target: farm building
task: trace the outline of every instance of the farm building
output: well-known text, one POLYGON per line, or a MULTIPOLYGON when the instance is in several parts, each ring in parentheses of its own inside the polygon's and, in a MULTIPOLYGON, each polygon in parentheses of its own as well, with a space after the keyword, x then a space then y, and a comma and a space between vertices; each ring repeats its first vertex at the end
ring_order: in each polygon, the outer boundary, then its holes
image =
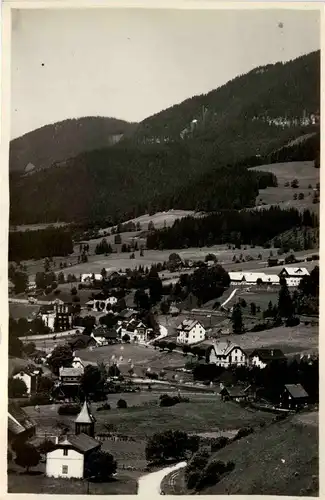
POLYGON ((304 276, 309 276, 309 271, 305 268, 288 267, 284 267, 279 273, 279 277, 292 278, 301 278, 304 276))
POLYGON ((18 379, 23 381, 26 385, 27 389, 27 395, 29 396, 35 394, 37 391, 38 381, 41 374, 40 370, 23 370, 13 376, 14 379, 18 379))
POLYGON ((206 333, 205 329, 201 323, 196 320, 186 319, 176 328, 177 332, 177 337, 176 342, 179 344, 194 344, 203 341, 205 338, 206 333))
POLYGON ((228 341, 215 341, 211 346, 208 352, 208 362, 213 363, 219 366, 227 367, 231 365, 236 365, 238 366, 247 364, 248 358, 245 352, 236 344, 232 342, 228 341))
POLYGON ((298 409, 304 407, 308 402, 309 396, 301 384, 286 384, 280 397, 280 406, 284 407, 288 409, 298 409))
POLYGON ((84 478, 85 464, 90 453, 101 448, 101 443, 94 438, 94 428, 95 420, 91 413, 86 401, 85 401, 80 413, 75 421, 75 435, 64 436, 61 440, 57 438, 54 450, 48 453, 46 457, 46 475, 50 477, 59 478, 59 477, 70 478, 84 478))
POLYGON ((116 330, 112 328, 110 329, 104 326, 99 326, 95 328, 91 334, 91 337, 93 337, 98 345, 107 345, 116 342, 119 336, 116 330))
POLYGON ((220 394, 222 401, 236 401, 238 402, 243 401, 247 401, 249 397, 249 395, 247 391, 241 387, 226 387, 222 385, 221 389, 219 394, 220 394))
POLYGON ((239 272, 229 272, 230 282, 231 280, 231 285, 235 286, 242 285, 280 285, 280 278, 276 275, 273 274, 269 275, 265 273, 239 272))
POLYGON ((83 367, 61 367, 59 371, 59 374, 61 385, 65 386, 78 385, 79 385, 84 371, 83 367))
POLYGON ((259 367, 260 368, 264 368, 269 365, 272 361, 282 362, 286 361, 286 357, 280 349, 255 349, 249 356, 249 363, 253 366, 259 367))
POLYGON ((73 350, 82 349, 90 347, 96 346, 96 341, 91 336, 82 334, 68 340, 68 344, 70 345, 73 350))

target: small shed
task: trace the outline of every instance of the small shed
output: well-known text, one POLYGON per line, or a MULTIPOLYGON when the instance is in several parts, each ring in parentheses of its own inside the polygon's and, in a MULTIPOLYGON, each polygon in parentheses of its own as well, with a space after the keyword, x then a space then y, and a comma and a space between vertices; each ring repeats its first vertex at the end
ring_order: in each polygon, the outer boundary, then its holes
POLYGON ((224 401, 234 401, 238 402, 243 401, 247 401, 249 394, 241 387, 236 386, 232 387, 226 387, 224 386, 221 390, 219 394, 221 395, 221 399, 224 401))

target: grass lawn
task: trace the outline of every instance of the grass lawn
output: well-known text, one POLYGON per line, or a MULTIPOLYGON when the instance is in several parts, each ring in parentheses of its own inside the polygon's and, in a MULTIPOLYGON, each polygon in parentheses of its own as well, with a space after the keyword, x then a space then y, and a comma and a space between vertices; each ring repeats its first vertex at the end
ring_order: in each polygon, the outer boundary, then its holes
POLYGON ((318 428, 299 424, 289 421, 284 421, 260 430, 249 436, 231 444, 213 455, 216 460, 231 461, 235 462, 235 469, 217 484, 203 490, 200 494, 215 495, 267 495, 304 496, 318 496, 318 428))
POLYGON ((229 340, 239 344, 244 349, 251 350, 257 348, 277 348, 282 349, 284 353, 318 353, 319 345, 319 339, 318 328, 319 327, 301 324, 295 327, 285 327, 283 326, 260 332, 248 332, 240 336, 232 334, 226 337, 229 340))
POLYGON ((278 187, 270 187, 260 191, 256 201, 262 200, 266 205, 262 208, 267 208, 268 205, 279 205, 283 208, 288 208, 293 207, 300 210, 309 208, 314 211, 319 211, 319 204, 313 204, 313 190, 320 179, 320 173, 319 169, 314 168, 314 162, 310 161, 303 161, 301 162, 295 162, 279 163, 254 167, 253 170, 268 172, 272 172, 276 175, 278 182, 278 187), (291 183, 292 179, 297 179, 300 185, 296 190, 290 187, 283 187, 286 182, 291 183), (299 194, 300 192, 304 193, 304 200, 293 200, 294 193, 299 194), (310 184, 313 188, 309 188, 310 184))
MULTIPOLYGON (((41 494, 54 494, 63 495, 67 494, 86 495, 88 487, 87 481, 75 479, 56 479, 47 477, 43 475, 22 474, 8 473, 8 493, 41 494)), ((128 495, 137 493, 137 482, 135 478, 128 474, 122 472, 117 474, 116 478, 110 482, 104 483, 90 483, 89 488, 89 494, 97 495, 101 494, 110 495, 121 494, 128 495)))
POLYGON ((83 362, 101 362, 108 363, 112 361, 112 355, 118 360, 120 370, 124 373, 126 373, 132 363, 137 374, 138 375, 142 375, 142 370, 150 367, 153 371, 162 369, 168 367, 179 367, 183 366, 185 362, 184 358, 181 353, 175 352, 170 353, 166 351, 161 352, 150 347, 146 348, 145 346, 128 344, 117 344, 115 345, 105 346, 97 348, 91 351, 87 349, 76 351, 76 355, 80 357, 83 362))
MULTIPOLYGON (((262 421, 268 421, 272 418, 271 414, 244 409, 234 403, 223 403, 217 395, 195 394, 189 394, 190 403, 181 403, 173 407, 158 407, 158 395, 153 394, 151 399, 156 401, 157 405, 153 406, 149 405, 133 406, 126 409, 118 409, 114 408, 108 411, 95 412, 96 420, 96 433, 107 431, 104 424, 109 424, 115 432, 131 436, 139 440, 145 439, 155 433, 170 429, 181 430, 188 432, 210 432, 224 430, 237 429, 243 426, 257 424, 262 421)), ((73 429, 74 418, 66 416, 62 417, 57 414, 57 408, 50 406, 42 407, 38 413, 33 407, 26 407, 27 412, 36 421, 41 431, 54 432, 57 421, 64 421, 73 429)), ((141 398, 141 395, 116 395, 127 400, 129 396, 141 398)))

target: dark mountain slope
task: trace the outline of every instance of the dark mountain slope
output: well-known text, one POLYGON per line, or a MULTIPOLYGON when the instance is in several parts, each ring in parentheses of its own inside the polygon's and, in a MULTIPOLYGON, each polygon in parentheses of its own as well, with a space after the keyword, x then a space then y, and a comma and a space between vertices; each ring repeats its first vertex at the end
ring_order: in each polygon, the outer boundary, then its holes
POLYGON ((292 62, 259 68, 204 96, 195 97, 145 120, 137 126, 134 134, 112 147, 84 153, 70 159, 64 165, 17 179, 11 178, 11 223, 30 223, 60 220, 67 221, 113 217, 115 221, 140 215, 145 211, 166 210, 170 208, 209 210, 250 206, 256 193, 256 182, 249 190, 246 185, 250 179, 245 168, 258 156, 259 162, 298 137, 319 130, 319 125, 308 116, 312 113, 317 114, 319 107, 319 51, 300 58, 292 62), (192 131, 183 134, 184 128, 202 109, 203 104, 209 108, 201 122, 199 116, 192 131))
MULTIPOLYGON (((196 96, 152 116, 140 123, 134 135, 134 140, 141 142, 149 142, 157 140, 176 140, 181 136, 192 139, 203 139, 207 142, 219 142, 219 133, 223 133, 224 128, 235 130, 237 124, 251 126, 251 122, 255 121, 260 125, 267 123, 280 118, 291 120, 291 127, 303 125, 305 117, 318 113, 320 108, 320 52, 316 51, 286 63, 278 63, 257 68, 244 75, 239 76, 221 87, 204 95, 196 96)), ((273 123, 275 129, 283 128, 273 123)))
POLYGON ((34 170, 30 167, 33 165, 36 169, 42 169, 50 167, 54 163, 64 161, 81 153, 90 150, 102 148, 113 145, 116 141, 120 140, 122 136, 126 131, 130 131, 134 128, 134 124, 113 118, 99 117, 85 117, 83 118, 66 120, 42 127, 11 141, 10 148, 10 171, 28 172, 34 170), (31 166, 25 170, 29 163, 31 166))

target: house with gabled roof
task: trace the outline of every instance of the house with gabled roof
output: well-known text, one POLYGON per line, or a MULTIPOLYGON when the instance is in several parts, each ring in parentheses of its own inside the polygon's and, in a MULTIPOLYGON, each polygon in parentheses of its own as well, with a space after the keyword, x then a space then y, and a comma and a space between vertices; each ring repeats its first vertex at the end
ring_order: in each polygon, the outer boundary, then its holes
POLYGON ((99 325, 101 326, 96 327, 91 334, 91 336, 96 342, 98 346, 106 345, 114 343, 116 343, 118 338, 119 338, 119 334, 117 333, 116 329, 112 328, 108 328, 103 325, 99 325))
POLYGON ((283 390, 282 394, 280 396, 280 406, 289 409, 294 409, 296 410, 302 408, 308 404, 309 396, 308 394, 301 384, 285 384, 283 390))
POLYGON ((309 276, 309 273, 307 269, 302 267, 303 268, 293 267, 285 267, 279 272, 279 277, 292 278, 301 278, 305 276, 309 276))
POLYGON ((75 434, 65 436, 60 439, 57 437, 54 450, 48 453, 46 457, 46 475, 50 477, 59 478, 84 478, 85 467, 89 454, 101 448, 101 442, 95 439, 95 419, 92 414, 89 405, 85 399, 80 412, 75 421, 75 434))
POLYGON ((246 353, 242 350, 240 346, 235 343, 228 340, 221 340, 219 341, 215 341, 210 347, 207 352, 207 361, 223 367, 228 367, 233 365, 240 366, 246 365, 248 362, 248 357, 246 353))
POLYGON ((206 331, 203 325, 199 321, 195 320, 188 319, 184 319, 183 322, 178 325, 176 329, 177 335, 176 342, 179 344, 185 344, 189 345, 194 344, 201 342, 205 340, 206 331))

